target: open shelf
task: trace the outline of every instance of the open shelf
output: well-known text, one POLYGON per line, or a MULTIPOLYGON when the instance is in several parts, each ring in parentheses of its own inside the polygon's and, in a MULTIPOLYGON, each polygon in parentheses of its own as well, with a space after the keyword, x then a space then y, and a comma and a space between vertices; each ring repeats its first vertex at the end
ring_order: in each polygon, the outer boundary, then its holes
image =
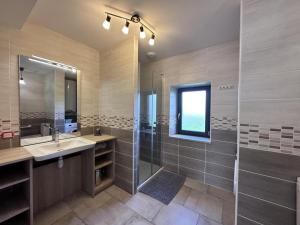
POLYGON ((12 172, 10 173, 9 173, 4 177, 1 176, 0 179, 0 190, 18 184, 29 180, 29 176, 27 174, 20 172, 12 172))
POLYGON ((112 185, 113 181, 113 178, 106 178, 105 180, 101 181, 101 183, 99 185, 95 186, 94 191, 95 194, 99 193, 101 191, 111 185, 112 185))
POLYGON ((113 163, 113 154, 103 154, 97 157, 95 157, 95 170, 98 169, 100 169, 113 163))
POLYGON ((98 151, 100 150, 95 151, 95 157, 98 157, 104 155, 109 154, 113 152, 113 149, 109 149, 111 150, 104 150, 98 151))
POLYGON ((113 164, 113 161, 111 160, 107 161, 104 161, 96 164, 95 166, 95 170, 100 169, 109 165, 113 164))
POLYGON ((9 189, 10 188, 1 191, 1 197, 0 202, 1 200, 0 211, 0 223, 1 223, 12 218, 13 217, 18 215, 30 209, 30 205, 29 202, 24 195, 23 190, 24 192, 24 187, 21 187, 23 186, 19 184, 17 188, 9 189))
POLYGON ((95 146, 95 150, 96 152, 99 151, 112 150, 114 147, 114 141, 108 141, 104 142, 101 142, 96 144, 95 146))
POLYGON ((21 213, 18 215, 14 216, 14 217, 9 219, 2 223, 0 224, 3 225, 21 225, 28 224, 28 219, 29 221, 28 217, 29 211, 24 211, 26 212, 21 213))
POLYGON ((25 167, 28 165, 26 162, 20 162, 18 163, 12 164, 0 167, 0 190, 4 189, 11 186, 16 185, 18 184, 29 180, 28 168, 25 167))

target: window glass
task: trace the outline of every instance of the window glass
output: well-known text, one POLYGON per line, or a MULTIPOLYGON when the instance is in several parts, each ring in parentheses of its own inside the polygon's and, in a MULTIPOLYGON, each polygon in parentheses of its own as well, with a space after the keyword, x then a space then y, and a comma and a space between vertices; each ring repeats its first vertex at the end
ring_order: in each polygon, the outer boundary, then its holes
POLYGON ((205 137, 210 137, 210 102, 211 88, 209 84, 204 86, 199 86, 179 88, 177 94, 177 133, 180 134, 196 136, 205 137))
POLYGON ((148 124, 152 127, 156 127, 156 99, 157 95, 155 94, 149 94, 147 97, 147 109, 148 113, 147 111, 148 117, 148 124))
POLYGON ((182 130, 197 132, 205 132, 206 118, 206 91, 186 91, 182 93, 182 127, 181 125, 182 130))

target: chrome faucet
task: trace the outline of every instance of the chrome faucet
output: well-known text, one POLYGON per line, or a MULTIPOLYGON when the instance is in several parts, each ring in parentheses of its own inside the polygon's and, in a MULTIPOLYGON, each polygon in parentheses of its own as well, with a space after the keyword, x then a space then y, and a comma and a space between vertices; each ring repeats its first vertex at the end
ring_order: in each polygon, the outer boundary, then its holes
POLYGON ((58 144, 59 144, 59 129, 57 128, 52 127, 48 125, 43 125, 49 128, 51 130, 52 134, 52 141, 53 141, 58 144))
POLYGON ((55 143, 59 144, 59 130, 60 129, 56 128, 54 129, 53 130, 52 139, 55 143))

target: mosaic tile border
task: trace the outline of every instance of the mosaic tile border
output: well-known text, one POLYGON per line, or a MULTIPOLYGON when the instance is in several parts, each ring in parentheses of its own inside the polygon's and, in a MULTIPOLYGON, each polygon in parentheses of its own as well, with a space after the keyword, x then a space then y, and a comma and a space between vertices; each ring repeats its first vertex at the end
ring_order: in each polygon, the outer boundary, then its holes
POLYGON ((213 116, 211 116, 211 125, 212 129, 224 130, 228 130, 235 131, 237 130, 237 119, 226 117, 224 116, 220 118, 213 116))
POLYGON ((132 117, 118 116, 114 116, 100 115, 99 118, 100 122, 99 125, 102 126, 114 128, 128 129, 132 130, 134 126, 135 123, 136 125, 136 121, 132 117))
POLYGON ((65 113, 63 112, 58 112, 54 113, 48 112, 20 112, 20 115, 21 119, 53 119, 57 120, 64 119, 65 119, 65 113))
POLYGON ((78 117, 78 123, 82 124, 81 125, 81 127, 88 127, 99 126, 100 121, 99 119, 99 115, 81 115, 79 116, 78 117))
POLYGON ((296 155, 300 155, 300 128, 298 127, 289 126, 281 125, 275 126, 263 124, 257 125, 259 124, 245 123, 240 123, 240 138, 239 142, 241 147, 253 148, 258 150, 262 150, 276 152, 296 155))
POLYGON ((53 113, 47 112, 20 112, 20 118, 23 119, 41 119, 45 118, 52 119, 53 117, 53 113))

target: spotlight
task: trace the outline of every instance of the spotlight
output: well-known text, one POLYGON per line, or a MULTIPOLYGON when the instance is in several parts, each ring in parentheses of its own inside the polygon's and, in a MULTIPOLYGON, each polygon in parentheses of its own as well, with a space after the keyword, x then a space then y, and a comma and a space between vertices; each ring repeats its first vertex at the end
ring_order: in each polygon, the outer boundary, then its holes
POLYGON ((26 83, 24 79, 23 78, 22 76, 19 81, 20 84, 22 85, 26 85, 26 83))
POLYGON ((102 25, 104 29, 109 30, 110 28, 110 22, 111 18, 108 14, 106 18, 106 19, 103 23, 102 25))
POLYGON ((26 85, 26 83, 23 77, 23 73, 24 69, 23 67, 20 67, 20 74, 19 83, 22 85, 26 85))
POLYGON ((145 34, 144 28, 142 25, 140 28, 140 38, 143 39, 146 37, 146 32, 145 34))
POLYGON ((155 42, 155 36, 153 33, 150 40, 149 39, 149 44, 150 46, 154 46, 155 42))
POLYGON ((126 21, 126 22, 122 29, 122 32, 127 35, 129 32, 129 25, 130 25, 128 21, 126 21))

